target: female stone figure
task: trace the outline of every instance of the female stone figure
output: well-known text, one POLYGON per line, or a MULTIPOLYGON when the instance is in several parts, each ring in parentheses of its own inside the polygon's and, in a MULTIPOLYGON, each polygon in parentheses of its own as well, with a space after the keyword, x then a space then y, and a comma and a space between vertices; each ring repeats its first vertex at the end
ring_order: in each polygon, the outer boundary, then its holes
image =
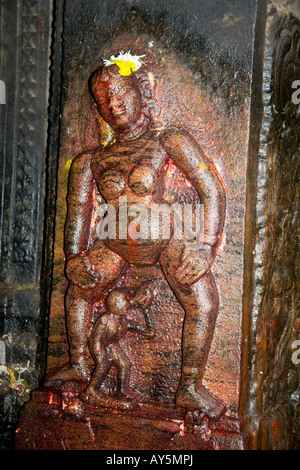
POLYGON ((225 410, 224 404, 210 393, 202 383, 218 310, 218 295, 213 276, 210 270, 221 241, 225 215, 225 189, 221 179, 212 162, 190 134, 182 129, 154 129, 157 109, 153 79, 145 67, 127 76, 120 75, 117 65, 103 66, 94 72, 90 80, 90 90, 102 117, 116 131, 117 139, 112 144, 78 155, 73 162, 70 173, 68 200, 68 211, 65 234, 66 273, 70 282, 66 296, 66 313, 68 337, 70 346, 70 364, 55 375, 53 379, 62 381, 67 380, 90 379, 88 342, 91 325, 91 312, 94 301, 112 288, 115 278, 131 264, 139 266, 159 263, 168 282, 185 312, 183 335, 181 380, 176 395, 176 404, 188 410, 199 410, 213 418, 219 417, 225 410), (160 237, 154 240, 137 239, 134 244, 127 238, 120 237, 117 229, 115 239, 97 240, 92 246, 88 246, 95 186, 107 204, 114 206, 118 218, 121 198, 127 197, 127 205, 138 204, 150 209, 152 205, 162 203, 166 172, 166 163, 171 159, 196 190, 204 207, 204 243, 196 250, 188 250, 184 241, 171 236, 169 240, 160 237))

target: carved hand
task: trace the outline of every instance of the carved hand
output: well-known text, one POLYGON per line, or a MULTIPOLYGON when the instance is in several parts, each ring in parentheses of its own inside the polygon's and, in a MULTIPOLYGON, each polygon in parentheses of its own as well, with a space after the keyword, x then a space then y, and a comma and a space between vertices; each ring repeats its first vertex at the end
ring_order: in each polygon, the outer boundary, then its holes
POLYGON ((92 288, 96 285, 99 275, 98 273, 94 271, 93 266, 89 259, 88 253, 84 253, 86 254, 82 254, 69 257, 66 267, 66 275, 69 281, 74 283, 74 284, 84 288, 92 288))
POLYGON ((152 327, 151 331, 150 329, 144 329, 143 334, 143 336, 147 338, 151 338, 155 337, 155 331, 152 327))
POLYGON ((144 310, 145 309, 151 304, 153 299, 153 295, 151 290, 150 288, 150 284, 146 283, 148 284, 144 284, 140 287, 139 287, 134 296, 131 302, 132 305, 137 305, 144 310))
POLYGON ((175 273, 175 277, 177 281, 181 284, 193 284, 199 280, 211 267, 213 263, 215 256, 215 249, 210 246, 211 245, 204 244, 202 248, 198 250, 190 250, 186 248, 183 251, 181 259, 181 264, 177 269, 175 273))

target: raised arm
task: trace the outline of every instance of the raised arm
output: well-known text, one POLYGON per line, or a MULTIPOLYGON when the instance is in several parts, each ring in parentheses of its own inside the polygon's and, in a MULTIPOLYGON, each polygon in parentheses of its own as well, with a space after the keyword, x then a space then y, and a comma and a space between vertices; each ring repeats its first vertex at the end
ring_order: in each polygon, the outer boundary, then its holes
POLYGON ((186 178, 191 182, 198 192, 200 196, 201 202, 204 206, 204 243, 215 248, 220 244, 225 219, 226 205, 225 187, 219 174, 212 161, 189 133, 178 129, 165 130, 161 135, 161 143, 178 168, 182 171, 186 178))
POLYGON ((145 326, 140 323, 132 322, 128 322, 128 329, 131 331, 137 331, 141 333, 147 337, 155 337, 155 331, 151 315, 150 308, 149 308, 152 302, 154 297, 152 289, 151 283, 145 282, 138 288, 130 302, 131 306, 139 306, 143 313, 145 320, 145 326))
POLYGON ((143 312, 145 320, 145 326, 141 323, 131 321, 128 321, 128 329, 129 331, 138 332, 142 334, 143 336, 151 338, 155 336, 155 330, 153 324, 152 318, 150 313, 149 310, 148 310, 143 311, 143 312))

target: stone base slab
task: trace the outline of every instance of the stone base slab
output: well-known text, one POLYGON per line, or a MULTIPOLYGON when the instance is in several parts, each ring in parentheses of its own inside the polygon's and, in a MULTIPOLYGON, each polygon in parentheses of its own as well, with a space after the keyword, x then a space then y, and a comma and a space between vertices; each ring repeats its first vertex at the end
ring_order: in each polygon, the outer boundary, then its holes
POLYGON ((61 395, 46 388, 42 388, 33 392, 31 400, 25 404, 22 410, 18 428, 16 432, 15 446, 16 450, 218 450, 242 450, 246 447, 244 439, 240 431, 240 424, 239 420, 225 416, 214 422, 196 412, 187 412, 170 404, 162 404, 158 405, 143 403, 133 410, 122 410, 110 408, 99 407, 82 403, 75 394, 70 393, 61 395))

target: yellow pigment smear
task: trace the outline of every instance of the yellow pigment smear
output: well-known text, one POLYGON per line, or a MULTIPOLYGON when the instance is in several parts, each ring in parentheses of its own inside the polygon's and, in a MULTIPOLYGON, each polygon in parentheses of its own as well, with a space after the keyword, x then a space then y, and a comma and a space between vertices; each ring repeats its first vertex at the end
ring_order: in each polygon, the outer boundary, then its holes
POLYGON ((137 65, 133 62, 131 61, 117 60, 112 61, 119 67, 119 73, 123 76, 128 76, 130 75, 137 70, 137 65))
POLYGON ((62 183, 65 188, 67 188, 68 183, 69 173, 72 162, 72 158, 71 158, 67 160, 63 170, 62 173, 62 183))
POLYGON ((68 175, 72 162, 72 161, 71 157, 70 159, 68 159, 66 163, 64 168, 63 173, 68 175))
POLYGON ((206 170, 207 168, 207 166, 203 163, 201 163, 198 168, 201 170, 206 170))

